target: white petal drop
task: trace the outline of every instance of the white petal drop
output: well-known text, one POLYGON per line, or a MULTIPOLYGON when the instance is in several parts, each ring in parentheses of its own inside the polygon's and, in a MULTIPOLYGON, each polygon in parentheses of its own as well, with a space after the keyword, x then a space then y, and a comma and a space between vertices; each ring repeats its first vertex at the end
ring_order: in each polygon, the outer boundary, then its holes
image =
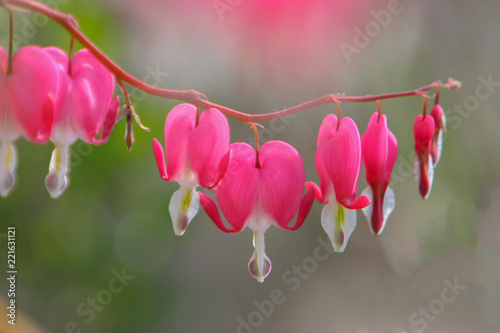
POLYGON ((428 160, 427 171, 429 182, 429 190, 427 195, 429 195, 431 193, 433 184, 434 172, 434 168, 432 160, 432 158, 429 158, 428 160))
POLYGON ((174 233, 178 236, 182 236, 190 223, 197 213, 199 209, 199 195, 195 187, 182 185, 172 196, 169 205, 169 210, 173 225, 174 233))
POLYGON ((435 168, 438 164, 440 160, 442 152, 443 146, 443 129, 439 130, 437 141, 436 143, 437 155, 436 161, 434 161, 434 166, 435 168))
POLYGON ((418 156, 415 156, 414 161, 414 165, 413 170, 414 180, 417 186, 417 188, 419 187, 421 175, 420 177, 420 164, 418 156))
POLYGON ((321 216, 322 227, 329 237, 335 252, 343 252, 347 245, 349 239, 356 226, 356 210, 350 210, 339 204, 333 199, 323 208, 321 216))
POLYGON ((267 256, 265 252, 265 247, 264 232, 253 232, 253 241, 254 251, 252 256, 248 264, 248 268, 251 275, 255 278, 261 283, 264 282, 265 278, 269 275, 272 267, 270 259, 267 256))
MULTIPOLYGON (((386 189, 383 200, 382 209, 383 218, 382 227, 378 234, 379 236, 383 231, 387 221, 390 215, 393 211, 395 207, 395 196, 393 190, 388 186, 386 189)), ((373 203, 374 202, 373 197, 373 192, 370 186, 369 186, 363 190, 362 195, 368 196, 371 202, 370 205, 362 209, 363 213, 367 220, 370 230, 373 234, 377 234, 373 229, 372 223, 373 203)))
POLYGON ((68 145, 56 145, 52 153, 50 162, 49 167, 49 172, 45 179, 46 187, 51 197, 54 199, 58 198, 65 190, 67 188, 69 181, 68 175, 69 171, 69 154, 70 154, 68 145))
POLYGON ((386 223, 387 220, 392 213, 395 207, 395 196, 394 192, 391 187, 387 186, 385 194, 384 196, 383 209, 384 222, 384 226, 380 232, 381 234, 385 227, 386 223))
POLYGON ((362 209, 362 211, 367 220, 371 231, 373 232, 372 228, 371 223, 373 208, 373 194, 372 190, 370 186, 367 186, 363 191, 361 195, 366 195, 370 200, 370 205, 362 209))
POLYGON ((0 145, 0 195, 5 198, 10 192, 15 184, 15 171, 17 164, 17 153, 15 145, 11 141, 7 142, 1 142, 0 145))

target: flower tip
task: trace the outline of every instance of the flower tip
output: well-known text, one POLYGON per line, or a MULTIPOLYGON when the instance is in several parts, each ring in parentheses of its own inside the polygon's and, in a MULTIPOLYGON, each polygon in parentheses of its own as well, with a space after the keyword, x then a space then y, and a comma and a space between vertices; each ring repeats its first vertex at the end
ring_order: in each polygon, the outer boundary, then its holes
POLYGON ((45 180, 46 187, 51 197, 54 199, 58 198, 66 189, 68 187, 69 181, 68 175, 69 169, 69 153, 70 153, 68 145, 60 145, 56 144, 51 156, 49 167, 49 172, 45 180))
POLYGON ((189 222, 188 217, 185 215, 183 215, 178 217, 176 223, 174 223, 174 232, 176 236, 182 236, 185 232, 188 226, 189 222))
POLYGON ((261 266, 259 264, 259 259, 256 254, 255 252, 248 264, 248 269, 250 273, 258 282, 263 283, 265 279, 269 274, 271 270, 272 267, 271 262, 267 256, 264 257, 261 266))
POLYGON ((11 191, 15 184, 15 177, 14 173, 10 173, 3 174, 0 180, 0 196, 5 197, 7 197, 11 191))
POLYGON ((343 206, 332 199, 322 210, 321 219, 321 223, 324 230, 328 236, 332 245, 333 250, 338 253, 344 252, 350 237, 356 226, 356 210, 347 209, 343 206))
POLYGON ((429 197, 430 191, 429 184, 425 183, 421 183, 421 187, 420 185, 419 190, 420 195, 424 201, 425 200, 429 197))
POLYGON ((198 212, 199 208, 199 194, 192 188, 185 186, 181 186, 180 189, 175 192, 172 197, 169 206, 169 210, 172 220, 174 233, 178 236, 182 236, 185 232, 189 224, 198 212))
POLYGON ((386 222, 385 218, 381 216, 376 216, 378 217, 372 217, 371 223, 369 223, 369 228, 373 235, 377 236, 381 235, 385 227, 386 223, 386 222))
POLYGON ((388 185, 384 190, 380 187, 375 187, 375 193, 371 186, 368 186, 363 192, 363 194, 369 197, 372 202, 370 205, 362 209, 362 211, 368 222, 369 228, 372 233, 377 236, 381 234, 385 228, 388 219, 395 207, 395 196, 393 191, 388 185))
POLYGON ((248 264, 248 269, 251 275, 255 278, 261 283, 263 283, 265 279, 269 274, 272 267, 270 259, 267 256, 265 252, 264 233, 260 232, 254 232, 253 237, 254 252, 248 264))
POLYGON ((332 245, 334 252, 339 253, 340 253, 344 252, 345 248, 344 244, 345 242, 346 241, 344 232, 341 230, 337 231, 339 232, 335 232, 334 236, 333 234, 334 240, 334 242, 332 242, 332 245))
POLYGON ((68 179, 66 175, 61 176, 55 173, 49 173, 46 178, 45 183, 46 183, 46 187, 52 199, 57 199, 64 192, 67 187, 68 183, 68 179))
POLYGON ((431 156, 427 158, 427 163, 420 161, 420 158, 416 155, 414 165, 414 176, 415 182, 418 188, 420 196, 425 200, 430 194, 432 188, 434 175, 434 164, 431 156))
POLYGON ((10 193, 15 184, 15 171, 17 163, 17 153, 16 148, 13 143, 9 142, 0 142, 0 196, 5 197, 10 193))
POLYGON ((132 150, 134 143, 135 139, 134 138, 133 132, 128 132, 125 137, 125 141, 127 149, 130 152, 132 150))

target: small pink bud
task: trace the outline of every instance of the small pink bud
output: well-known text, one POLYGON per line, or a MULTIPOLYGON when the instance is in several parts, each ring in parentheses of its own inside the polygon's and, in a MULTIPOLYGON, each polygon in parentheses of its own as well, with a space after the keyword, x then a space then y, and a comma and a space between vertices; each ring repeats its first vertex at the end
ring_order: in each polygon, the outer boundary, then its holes
POLYGON ((394 209, 395 204, 394 193, 388 186, 391 178, 391 173, 397 157, 398 147, 396 138, 387 126, 387 117, 384 115, 380 116, 376 111, 371 118, 367 129, 363 135, 361 142, 362 148, 362 156, 366 171, 366 177, 369 187, 362 192, 372 200, 370 205, 362 210, 369 222, 370 228, 373 233, 377 235, 381 233, 385 226, 387 219, 394 209))
POLYGON ((441 157, 443 140, 443 135, 446 131, 446 119, 444 111, 442 107, 437 103, 433 108, 431 112, 431 116, 433 117, 435 124, 435 129, 432 141, 431 148, 431 152, 433 160, 434 166, 435 168, 439 162, 441 157))
POLYGON ((415 150, 416 153, 414 171, 415 180, 421 196, 426 199, 430 193, 432 187, 434 172, 434 166, 433 159, 431 154, 432 140, 434 136, 435 126, 434 118, 431 116, 418 115, 414 123, 414 128, 415 150))

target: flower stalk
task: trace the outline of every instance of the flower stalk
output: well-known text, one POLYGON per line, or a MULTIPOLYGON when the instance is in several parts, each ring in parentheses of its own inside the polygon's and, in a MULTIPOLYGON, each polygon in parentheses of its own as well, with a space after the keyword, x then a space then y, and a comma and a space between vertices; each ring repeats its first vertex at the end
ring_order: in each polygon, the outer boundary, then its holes
POLYGON ((83 47, 87 49, 116 77, 117 81, 123 81, 146 93, 160 97, 182 101, 204 108, 213 108, 217 109, 222 113, 227 116, 246 123, 256 122, 285 116, 296 113, 318 106, 331 103, 344 102, 370 102, 379 100, 421 95, 427 91, 437 89, 459 89, 462 82, 449 78, 445 84, 439 80, 417 89, 378 95, 352 96, 348 96, 341 94, 331 94, 320 97, 295 106, 278 111, 258 114, 248 114, 207 100, 204 95, 194 90, 174 90, 156 87, 148 84, 136 78, 127 72, 114 62, 94 44, 89 39, 79 28, 75 19, 70 15, 56 10, 40 2, 32 0, 2 0, 0 5, 9 8, 20 7, 43 15, 56 22, 69 32, 74 39, 81 43, 83 47))

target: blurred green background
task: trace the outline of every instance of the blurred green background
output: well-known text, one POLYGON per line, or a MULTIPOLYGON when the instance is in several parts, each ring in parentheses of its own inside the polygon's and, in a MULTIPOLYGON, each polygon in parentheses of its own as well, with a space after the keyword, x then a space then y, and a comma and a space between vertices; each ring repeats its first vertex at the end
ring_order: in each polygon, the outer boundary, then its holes
MULTIPOLYGON (((22 139, 17 142, 19 161, 17 185, 9 197, 0 199, 0 237, 2 278, 6 270, 6 226, 17 227, 17 302, 21 320, 15 328, 0 322, 0 332, 478 332, 500 332, 500 172, 499 129, 500 49, 500 2, 496 0, 473 1, 363 1, 343 17, 341 2, 332 2, 322 13, 333 20, 316 21, 315 15, 284 17, 279 25, 263 11, 261 20, 244 16, 256 6, 248 1, 234 2, 221 20, 212 1, 56 0, 47 2, 74 16, 90 39, 119 64, 137 77, 170 89, 197 89, 212 101, 250 113, 270 112, 333 92, 351 95, 375 94, 416 88, 450 76, 464 82, 461 91, 442 91, 441 100, 449 119, 442 159, 436 170, 433 191, 426 202, 419 197, 412 177, 413 119, 422 109, 421 97, 382 101, 382 108, 399 143, 399 156, 394 171, 395 209, 382 236, 371 236, 363 215, 358 212, 358 225, 344 254, 330 254, 324 262, 314 259, 315 249, 327 239, 320 225, 321 206, 316 202, 302 229, 292 233, 273 228, 267 232, 267 250, 274 267, 263 285, 248 275, 247 262, 252 253, 250 230, 230 236, 219 231, 201 210, 183 237, 174 237, 167 205, 178 184, 160 181, 150 144, 155 137, 162 141, 165 115, 179 102, 147 96, 130 87, 136 108, 151 134, 136 128, 136 144, 128 153, 123 140, 124 122, 118 124, 106 145, 92 146, 79 142, 73 146, 71 185, 62 198, 52 201, 43 185, 53 145, 35 145, 22 139), (355 45, 356 32, 376 22, 375 14, 397 3, 401 10, 368 36, 368 42, 347 58, 339 45, 355 45), (110 282, 121 273, 129 277, 115 294, 110 282), (269 306, 274 290, 283 292, 279 304, 269 306), (105 300, 92 311, 87 302, 93 298, 105 300), (277 29, 296 28, 288 40, 277 29), (452 302, 444 302, 443 295, 456 295, 452 302), (450 282, 466 289, 450 290, 450 282)), ((303 156, 307 180, 320 181, 313 166, 317 131, 324 116, 336 109, 325 105, 276 122, 263 122, 262 141, 277 139, 292 143, 303 156)), ((69 35, 57 25, 30 13, 15 13, 18 47, 27 44, 69 46, 69 35)), ((343 104, 343 114, 353 117, 362 133, 376 104, 343 104)), ((230 119, 232 141, 252 141, 252 133, 249 127, 230 119)), ((7 47, 7 14, 0 10, 0 44, 7 47)), ((0 279, 0 296, 6 300, 8 285, 4 278, 0 279)), ((362 170, 358 193, 366 186, 362 170)), ((311 1, 319 10, 323 1, 311 1)))

